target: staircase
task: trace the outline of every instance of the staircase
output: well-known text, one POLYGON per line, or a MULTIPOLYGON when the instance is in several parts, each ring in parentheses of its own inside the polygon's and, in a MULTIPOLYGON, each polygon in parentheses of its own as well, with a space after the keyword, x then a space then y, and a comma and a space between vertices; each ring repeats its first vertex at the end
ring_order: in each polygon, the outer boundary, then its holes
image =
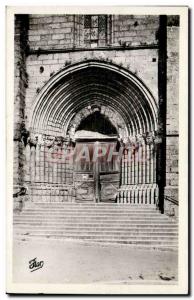
POLYGON ((101 203, 97 204, 91 203, 86 204, 72 203, 61 203, 35 203, 33 207, 25 208, 20 214, 14 214, 14 235, 16 240, 45 239, 81 240, 87 242, 112 243, 127 244, 150 248, 177 249, 178 243, 178 225, 176 221, 166 216, 159 213, 156 209, 154 205, 145 204, 140 205, 107 203, 101 203))

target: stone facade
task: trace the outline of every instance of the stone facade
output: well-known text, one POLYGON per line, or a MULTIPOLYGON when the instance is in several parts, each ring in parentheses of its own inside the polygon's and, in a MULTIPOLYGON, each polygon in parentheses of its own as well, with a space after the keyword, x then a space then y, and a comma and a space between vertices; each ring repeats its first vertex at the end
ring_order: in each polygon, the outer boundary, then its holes
MULTIPOLYGON (((14 160, 14 186, 31 185, 33 193, 44 201, 52 194, 59 198, 75 197, 74 192, 71 187, 72 179, 72 165, 58 164, 54 163, 53 177, 49 180, 49 175, 52 167, 42 159, 44 152, 40 141, 29 146, 29 137, 32 131, 32 120, 33 110, 38 99, 46 87, 53 83, 57 75, 72 66, 92 62, 116 67, 123 72, 129 72, 133 78, 138 78, 138 84, 146 87, 146 93, 151 93, 149 97, 154 99, 155 106, 158 107, 158 77, 158 44, 159 16, 121 15, 109 15, 101 19, 97 16, 92 19, 82 15, 17 15, 15 21, 15 102, 14 139, 15 143, 14 160), (44 172, 44 179, 48 176, 47 186, 42 185, 39 178, 35 181, 40 184, 33 189, 34 182, 33 177, 44 172), (25 139, 28 143, 29 149, 26 150, 25 139), (32 172, 38 169, 37 174, 32 172)), ((165 195, 171 203, 170 198, 178 200, 178 80, 179 26, 177 17, 170 16, 167 21, 167 104, 166 127, 166 180, 165 195)), ((58 128, 62 126, 50 117, 45 131, 40 128, 36 128, 37 132, 32 134, 45 134, 44 138, 49 141, 49 136, 60 136, 58 128)), ((64 144, 60 145, 55 142, 55 152, 66 151, 71 145, 64 144)), ((115 109, 112 113, 112 120, 117 120, 116 124, 125 122, 115 109)), ((147 134, 142 128, 137 132, 133 132, 133 136, 138 133, 147 134)), ((81 109, 75 113, 86 116, 81 109)), ((72 78, 65 77, 69 85, 72 78)), ((158 131, 156 125, 151 131, 158 131)), ((125 83, 121 88, 120 95, 124 89, 125 83)), ((104 79, 112 73, 104 74, 104 79)), ((107 115, 111 116, 110 107, 107 115)), ((142 119, 137 114, 137 119, 142 119)), ((117 85, 121 80, 118 78, 117 85)), ((157 113, 155 119, 157 120, 157 113)))
POLYGON ((24 150, 24 146, 21 140, 21 133, 25 126, 26 91, 28 86, 28 76, 26 68, 26 62, 27 40, 27 26, 28 20, 27 16, 23 16, 17 15, 15 19, 15 61, 14 65, 15 73, 14 98, 14 175, 13 177, 15 186, 24 184, 24 169, 25 159, 24 150))
MULTIPOLYGON (((178 162, 179 128, 179 121, 178 123, 179 115, 178 113, 179 111, 178 101, 179 97, 179 27, 174 25, 178 25, 178 21, 175 19, 169 19, 168 27, 167 32, 167 57, 168 55, 167 64, 167 117, 166 128, 167 132, 166 141, 166 196, 171 199, 175 199, 178 200, 178 162)), ((167 209, 171 205, 167 198, 166 201, 166 205, 167 209)), ((174 206, 176 210, 176 206, 172 205, 174 206)))

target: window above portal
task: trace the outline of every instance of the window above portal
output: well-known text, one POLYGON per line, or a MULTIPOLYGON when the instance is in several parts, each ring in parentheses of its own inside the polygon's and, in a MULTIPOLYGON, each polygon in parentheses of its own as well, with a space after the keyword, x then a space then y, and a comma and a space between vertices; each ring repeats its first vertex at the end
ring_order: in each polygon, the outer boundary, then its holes
POLYGON ((105 15, 85 15, 84 18, 84 44, 89 48, 101 47, 106 46, 107 42, 107 16, 105 15))

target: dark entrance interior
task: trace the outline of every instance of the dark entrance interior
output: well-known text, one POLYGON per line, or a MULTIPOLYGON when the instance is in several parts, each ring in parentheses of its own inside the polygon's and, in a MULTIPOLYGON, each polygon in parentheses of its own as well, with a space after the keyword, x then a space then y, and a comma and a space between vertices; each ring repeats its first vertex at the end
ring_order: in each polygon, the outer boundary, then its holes
POLYGON ((84 119, 79 126, 77 130, 82 130, 96 132, 107 135, 117 135, 117 131, 116 129, 108 119, 106 116, 102 115, 100 111, 95 111, 84 119))

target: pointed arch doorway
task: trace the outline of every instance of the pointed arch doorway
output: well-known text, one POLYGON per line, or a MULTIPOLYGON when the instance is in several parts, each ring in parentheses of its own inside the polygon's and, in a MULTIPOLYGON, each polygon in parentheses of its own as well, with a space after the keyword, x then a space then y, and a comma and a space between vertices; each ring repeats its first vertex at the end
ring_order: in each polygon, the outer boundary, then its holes
MULTIPOLYGON (((87 150, 90 154, 95 153, 94 144, 98 143, 104 147, 103 143, 114 144, 114 148, 118 147, 118 140, 124 147, 120 165, 120 180, 116 201, 120 203, 139 204, 156 204, 158 196, 157 176, 157 148, 155 142, 158 125, 158 108, 155 100, 148 89, 142 81, 129 71, 112 63, 92 60, 70 65, 54 75, 41 90, 33 105, 28 127, 30 134, 29 142, 26 147, 26 178, 33 201, 40 201, 40 199, 51 201, 73 201, 82 197, 89 201, 103 201, 103 191, 91 184, 88 188, 94 196, 87 198, 84 186, 79 191, 80 174, 75 169, 75 161, 62 161, 61 157, 76 147, 76 152, 80 143, 92 144, 93 150, 87 150), (83 136, 83 131, 88 133, 83 136), (101 191, 96 194, 96 190, 101 191), (88 134, 92 132, 92 136, 88 134)), ((110 199, 107 192, 112 190, 105 185, 107 174, 103 174, 97 173, 100 177, 99 186, 106 192, 108 201, 115 201, 110 199)), ((85 188, 95 174, 83 174, 85 188)), ((96 166, 102 168, 103 162, 96 166)), ((114 180, 118 182, 118 177, 114 180)))

